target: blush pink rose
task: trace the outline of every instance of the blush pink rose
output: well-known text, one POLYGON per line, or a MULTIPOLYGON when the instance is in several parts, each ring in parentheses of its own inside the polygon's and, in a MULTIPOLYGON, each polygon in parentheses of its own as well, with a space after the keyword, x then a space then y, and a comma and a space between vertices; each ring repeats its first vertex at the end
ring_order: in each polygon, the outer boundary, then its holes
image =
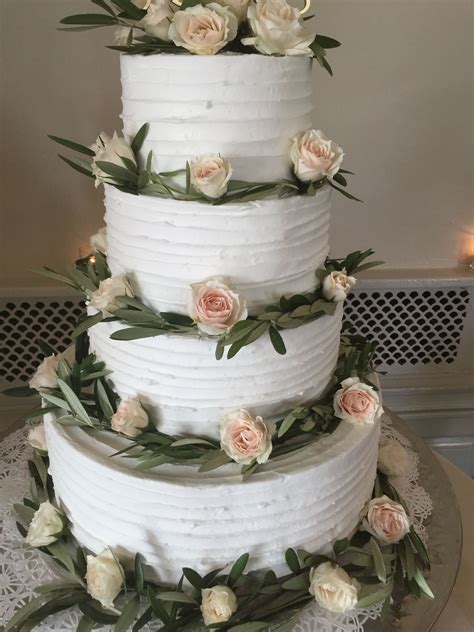
POLYGON ((381 497, 372 499, 368 504, 366 516, 363 521, 362 528, 370 533, 384 544, 391 544, 399 542, 410 531, 410 520, 403 506, 395 502, 385 495, 381 497))
POLYGON ((334 400, 334 412, 335 416, 355 425, 366 425, 373 424, 380 415, 382 411, 379 396, 373 387, 360 381, 358 377, 348 378, 341 383, 342 388, 335 393, 334 400))
POLYGON ((221 436, 221 447, 231 459, 240 464, 247 465, 255 461, 261 464, 267 462, 272 450, 272 444, 270 431, 262 418, 258 416, 254 418, 248 411, 242 409, 229 414, 222 420, 220 432, 221 436))
POLYGON ((320 180, 325 177, 334 177, 340 169, 344 156, 343 149, 333 141, 327 138, 321 130, 317 130, 311 129, 302 134, 295 136, 292 140, 292 144, 290 156, 294 166, 294 171, 297 178, 303 182, 314 182, 320 180))
POLYGON ((200 331, 209 335, 218 335, 227 333, 236 322, 246 319, 248 314, 245 301, 241 300, 238 294, 232 291, 228 285, 227 280, 221 277, 215 277, 192 285, 192 298, 189 307, 190 316, 196 321, 200 331))

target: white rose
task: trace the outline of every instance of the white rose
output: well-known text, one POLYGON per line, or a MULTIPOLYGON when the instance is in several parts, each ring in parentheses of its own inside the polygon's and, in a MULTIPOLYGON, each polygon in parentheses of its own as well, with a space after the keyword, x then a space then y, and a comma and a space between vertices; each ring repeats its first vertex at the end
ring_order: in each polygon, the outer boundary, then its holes
POLYGON ((131 161, 136 165, 136 161, 134 153, 129 144, 124 138, 119 137, 115 131, 112 138, 103 133, 99 134, 95 144, 90 147, 96 153, 92 160, 92 172, 96 179, 96 188, 101 183, 107 183, 114 184, 114 178, 103 171, 97 166, 97 162, 108 162, 126 169, 124 162, 120 158, 125 158, 131 161))
POLYGON ((205 625, 208 626, 215 623, 227 622, 237 610, 238 604, 236 595, 229 587, 220 585, 201 590, 202 600, 201 610, 205 625))
POLYGON ((357 377, 353 377, 345 379, 341 384, 341 388, 335 393, 333 402, 335 416, 355 425, 369 425, 374 423, 377 418, 381 416, 382 410, 379 396, 373 387, 363 382, 357 377))
POLYGON ((328 301, 332 301, 336 303, 344 301, 349 293, 356 283, 356 278, 347 275, 345 270, 340 271, 333 271, 324 277, 322 287, 322 291, 323 295, 328 301))
POLYGON ((138 8, 143 10, 147 10, 152 2, 154 0, 132 0, 133 4, 138 8))
POLYGON ((229 162, 216 154, 207 154, 193 160, 190 164, 191 185, 198 191, 210 198, 216 199, 221 197, 227 192, 228 184, 232 174, 232 168, 229 162))
POLYGON ((344 613, 354 608, 358 600, 358 583, 348 575, 344 569, 331 562, 324 562, 317 567, 310 570, 310 585, 309 592, 312 594, 319 605, 328 610, 335 613, 344 613))
POLYGON ((362 529, 368 532, 379 540, 384 544, 393 544, 398 542, 410 531, 410 520, 403 506, 397 503, 384 495, 384 496, 372 499, 368 504, 366 510, 366 516, 363 521, 362 525, 362 529))
POLYGON ((136 437, 141 433, 141 429, 145 428, 148 424, 148 415, 141 405, 138 398, 132 398, 121 402, 111 420, 111 425, 114 430, 129 437, 136 437))
POLYGON ((247 15, 250 27, 254 36, 242 39, 242 44, 253 46, 261 53, 271 55, 275 54, 282 55, 301 55, 314 56, 310 46, 315 38, 314 33, 309 33, 305 27, 299 10, 291 6, 284 0, 257 0, 249 6, 247 15))
POLYGON ((177 46, 181 46, 192 53, 200 55, 214 55, 236 37, 238 26, 237 18, 231 10, 221 6, 213 1, 205 6, 199 5, 175 12, 169 31, 169 37, 177 46))
POLYGON ((396 477, 403 476, 408 471, 409 465, 409 459, 407 451, 398 441, 385 439, 380 444, 378 454, 378 469, 388 476, 391 477, 396 477))
POLYGON ((236 322, 246 319, 248 314, 245 301, 241 299, 239 295, 230 289, 228 280, 222 277, 214 277, 202 282, 191 285, 192 293, 188 307, 189 314, 196 322, 200 331, 209 335, 220 335, 228 332, 236 322))
POLYGON ((58 356, 53 355, 44 359, 29 382, 29 386, 33 389, 40 391, 43 389, 52 389, 58 386, 56 371, 60 360, 58 356))
POLYGON ((110 550, 107 550, 97 556, 87 555, 87 571, 85 576, 87 587, 87 591, 91 596, 102 604, 106 608, 113 608, 113 604, 114 600, 120 592, 123 584, 123 571, 110 550))
POLYGON ((237 18, 238 22, 240 23, 244 22, 247 18, 247 12, 250 0, 213 0, 220 5, 226 7, 232 11, 237 18))
POLYGON ((28 544, 34 547, 39 547, 48 546, 56 541, 64 529, 65 523, 65 516, 49 502, 47 501, 40 504, 39 508, 35 513, 29 526, 28 532, 25 539, 28 544))
POLYGON ((168 0, 153 0, 148 4, 147 13, 138 24, 144 28, 146 34, 164 41, 169 41, 170 39, 168 34, 171 21, 173 17, 173 13, 168 0))
POLYGON ((220 427, 220 441, 222 450, 232 459, 237 463, 245 465, 251 464, 255 460, 261 464, 267 462, 272 450, 272 441, 269 429, 260 416, 253 418, 247 410, 238 410, 227 415, 222 419, 220 427))
POLYGON ((115 311, 125 305, 118 300, 118 297, 123 296, 133 297, 133 292, 127 278, 122 275, 111 277, 100 282, 99 287, 92 295, 89 304, 93 307, 102 312, 105 317, 110 316, 115 311))
POLYGON ((91 246, 94 251, 100 252, 105 255, 107 254, 107 230, 105 226, 98 230, 95 234, 90 237, 89 241, 91 246))
POLYGON ((318 181, 325 177, 334 177, 339 170, 345 154, 340 146, 331 140, 327 138, 321 130, 317 130, 311 129, 293 138, 290 156, 294 166, 294 171, 297 178, 303 182, 313 182, 318 181))
POLYGON ((27 440, 29 444, 32 448, 40 453, 46 454, 48 450, 46 441, 44 425, 40 424, 30 429, 28 433, 27 440))

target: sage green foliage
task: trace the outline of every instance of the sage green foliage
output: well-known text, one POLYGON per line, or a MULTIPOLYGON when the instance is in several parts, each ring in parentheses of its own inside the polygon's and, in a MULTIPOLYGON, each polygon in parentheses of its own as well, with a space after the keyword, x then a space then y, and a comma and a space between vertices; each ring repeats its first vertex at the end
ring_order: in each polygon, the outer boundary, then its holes
MULTIPOLYGON (((273 570, 245 571, 250 559, 249 553, 242 554, 233 564, 228 564, 229 573, 219 567, 203 576, 192 568, 183 568, 180 581, 174 587, 147 579, 146 561, 141 554, 137 553, 132 564, 125 570, 123 590, 116 599, 114 611, 106 609, 88 594, 85 579, 88 550, 78 545, 67 526, 64 533, 54 544, 38 549, 53 561, 61 572, 62 579, 38 586, 36 590, 37 595, 17 611, 6 627, 6 632, 20 632, 38 625, 50 615, 77 606, 83 614, 77 628, 77 632, 88 632, 96 625, 113 625, 116 632, 138 631, 148 624, 170 631, 183 631, 191 629, 205 629, 200 608, 202 589, 225 584, 235 592, 239 607, 229 621, 213 626, 225 632, 252 632, 274 629, 292 620, 314 598, 309 593, 311 569, 324 562, 333 561, 344 569, 359 585, 357 608, 363 608, 388 600, 395 586, 418 597, 422 595, 433 596, 423 573, 429 569, 428 555, 414 529, 397 545, 382 545, 366 532, 357 531, 352 538, 335 541, 331 556, 289 548, 284 555, 290 573, 278 577, 273 570)), ((52 480, 48 473, 48 457, 36 454, 30 463, 32 497, 15 506, 19 519, 17 525, 21 535, 26 536, 28 526, 40 503, 46 500, 54 503, 54 492, 52 480)), ((379 472, 374 494, 380 489, 394 500, 401 500, 384 475, 379 472)))
MULTIPOLYGON (((327 259, 324 269, 315 271, 320 283, 314 291, 288 297, 282 296, 277 303, 266 306, 260 314, 236 323, 228 333, 211 337, 216 343, 216 358, 221 360, 227 347, 227 358, 231 359, 244 347, 267 335, 276 352, 283 355, 287 352, 280 331, 295 328, 325 316, 334 314, 337 304, 324 298, 322 290, 322 282, 325 276, 334 270, 344 270, 350 275, 384 263, 379 261, 362 263, 375 253, 370 249, 366 251, 355 251, 343 259, 327 259)), ((118 299, 124 306, 114 312, 114 316, 106 318, 100 313, 84 318, 73 331, 74 338, 101 321, 119 321, 128 327, 114 332, 110 338, 117 340, 132 340, 170 334, 201 336, 196 322, 188 316, 169 312, 155 312, 136 297, 123 296, 118 299)), ((110 276, 106 258, 102 253, 95 253, 95 263, 88 257, 77 261, 74 265, 67 268, 68 277, 47 268, 41 268, 40 273, 63 283, 85 294, 86 298, 90 298, 99 285, 100 281, 110 276)))

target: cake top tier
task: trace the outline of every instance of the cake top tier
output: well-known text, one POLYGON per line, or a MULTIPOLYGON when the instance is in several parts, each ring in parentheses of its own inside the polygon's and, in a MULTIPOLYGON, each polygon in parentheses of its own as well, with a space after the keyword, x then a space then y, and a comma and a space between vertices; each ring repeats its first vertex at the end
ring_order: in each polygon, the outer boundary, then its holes
POLYGON ((231 162, 233 170, 233 178, 257 182, 270 181, 290 177, 290 150, 292 137, 311 127, 312 99, 312 65, 309 57, 272 57, 261 55, 245 55, 224 54, 217 56, 163 55, 144 56, 138 55, 121 55, 121 74, 123 93, 123 125, 125 135, 132 137, 144 123, 149 123, 149 132, 140 153, 144 161, 151 149, 154 157, 154 168, 161 172, 183 169, 188 161, 207 153, 218 153, 231 162))

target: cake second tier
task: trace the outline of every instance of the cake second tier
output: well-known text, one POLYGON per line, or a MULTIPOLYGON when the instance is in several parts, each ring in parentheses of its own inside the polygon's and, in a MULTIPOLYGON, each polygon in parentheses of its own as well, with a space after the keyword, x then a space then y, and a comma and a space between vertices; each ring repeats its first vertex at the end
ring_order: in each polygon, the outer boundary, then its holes
POLYGON ((191 284, 213 276, 228 276, 232 286, 246 301, 250 311, 279 299, 283 295, 291 295, 314 290, 316 282, 315 271, 322 266, 329 250, 330 187, 323 188, 313 197, 305 195, 279 199, 267 199, 256 202, 236 203, 214 206, 209 204, 131 195, 106 186, 106 216, 108 239, 108 262, 113 275, 127 274, 136 294, 147 304, 159 311, 186 313, 191 284))

